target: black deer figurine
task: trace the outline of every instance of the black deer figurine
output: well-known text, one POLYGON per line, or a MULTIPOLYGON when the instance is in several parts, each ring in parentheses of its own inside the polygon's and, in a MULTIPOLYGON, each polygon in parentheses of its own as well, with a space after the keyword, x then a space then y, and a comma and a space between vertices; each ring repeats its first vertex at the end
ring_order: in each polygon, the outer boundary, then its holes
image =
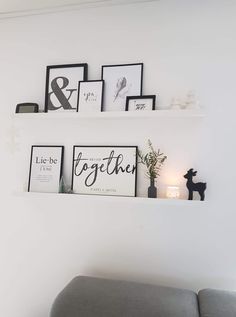
POLYGON ((202 202, 203 200, 204 202, 205 197, 206 183, 201 182, 195 183, 193 181, 193 177, 196 176, 197 172, 198 171, 193 171, 193 169, 190 169, 184 176, 187 180, 187 181, 186 185, 189 192, 188 200, 193 200, 193 192, 196 191, 199 193, 202 202))

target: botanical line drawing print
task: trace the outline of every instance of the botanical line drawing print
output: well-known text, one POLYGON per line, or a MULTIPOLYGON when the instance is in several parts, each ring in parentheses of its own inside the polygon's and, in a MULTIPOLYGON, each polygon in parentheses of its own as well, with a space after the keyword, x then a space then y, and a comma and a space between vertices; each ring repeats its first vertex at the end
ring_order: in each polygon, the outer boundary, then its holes
POLYGON ((126 77, 122 77, 118 79, 116 85, 115 90, 114 99, 113 103, 114 102, 119 98, 123 98, 121 99, 125 98, 129 91, 130 87, 130 85, 128 85, 128 81, 127 81, 126 77))

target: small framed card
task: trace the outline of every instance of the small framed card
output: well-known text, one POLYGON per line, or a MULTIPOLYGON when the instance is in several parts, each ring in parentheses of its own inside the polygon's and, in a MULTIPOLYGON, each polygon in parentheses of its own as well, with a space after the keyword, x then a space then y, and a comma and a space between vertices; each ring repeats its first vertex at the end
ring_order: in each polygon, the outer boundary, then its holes
POLYGON ((137 172, 137 146, 74 146, 73 155, 72 186, 73 193, 82 194, 98 195, 117 196, 127 196, 132 197, 136 196, 137 172))
POLYGON ((78 96, 77 111, 82 112, 98 112, 102 111, 103 102, 104 82, 103 80, 93 80, 89 81, 81 81, 79 82, 78 91, 78 96))
POLYGON ((62 174, 62 168, 63 162, 64 146, 48 146, 34 145, 31 149, 31 156, 29 177, 28 190, 30 192, 59 193, 59 188, 60 181, 62 174))
POLYGON ((145 96, 127 96, 126 101, 126 111, 136 111, 155 110, 156 95, 147 95, 145 96))

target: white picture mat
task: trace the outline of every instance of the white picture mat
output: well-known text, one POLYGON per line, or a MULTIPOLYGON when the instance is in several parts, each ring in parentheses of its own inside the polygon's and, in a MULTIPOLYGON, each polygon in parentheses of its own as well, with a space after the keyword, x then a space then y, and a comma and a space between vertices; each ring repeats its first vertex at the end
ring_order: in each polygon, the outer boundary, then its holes
POLYGON ((142 65, 141 65, 119 66, 107 66, 103 67, 103 78, 102 78, 105 82, 104 106, 104 111, 124 111, 126 103, 126 96, 133 96, 137 95, 137 96, 141 94, 142 70, 142 65), (119 95, 115 100, 117 89, 116 87, 118 79, 124 78, 125 77, 127 81, 127 84, 125 88, 121 90, 119 95))
MULTIPOLYGON (((52 102, 55 107, 60 107, 59 109, 53 110, 48 109, 48 111, 55 111, 59 112, 64 111, 75 111, 77 110, 78 88, 78 82, 84 80, 84 68, 83 66, 79 67, 80 66, 76 67, 54 68, 49 69, 49 79, 48 94, 52 92, 51 83, 54 78, 59 77, 66 77, 69 81, 69 82, 68 86, 63 89, 62 91, 64 95, 68 98, 70 95, 70 91, 67 90, 70 89, 75 89, 70 98, 69 101, 73 109, 71 110, 66 110, 62 107, 55 94, 52 94, 50 98, 52 102)), ((58 84, 62 87, 62 79, 58 80, 58 84)))
POLYGON ((129 99, 128 108, 129 111, 135 111, 152 110, 153 108, 153 99, 149 98, 141 98, 143 99, 137 98, 139 99, 129 99), (140 108, 140 107, 137 109, 138 104, 140 106, 144 106, 144 108, 140 108))
POLYGON ((96 112, 101 111, 102 100, 103 82, 103 81, 95 81, 93 82, 80 82, 79 89, 79 94, 78 111, 81 112, 96 112), (89 93, 90 94, 93 93, 94 95, 92 98, 91 94, 88 100, 86 100, 86 99, 89 93))
MULTIPOLYGON (((75 174, 75 167, 76 161, 74 161, 73 172, 73 192, 80 194, 108 195, 117 196, 135 196, 136 176, 137 171, 133 174, 121 173, 110 175, 103 173, 98 172, 97 179, 94 185, 90 187, 85 187, 85 180, 91 170, 86 171, 81 174, 83 175, 77 176, 75 174)), ((89 159, 79 164, 79 169, 76 170, 81 171, 81 166, 86 162, 90 165, 95 163, 100 164, 104 163, 103 158, 108 157, 111 151, 114 150, 116 156, 121 153, 123 154, 123 161, 121 166, 127 166, 128 164, 136 166, 136 147, 75 147, 74 152, 74 160, 77 158, 79 153, 82 152, 82 159, 89 159)), ((92 176, 89 181, 93 180, 92 176)))
POLYGON ((32 147, 32 151, 31 170, 29 184, 29 191, 32 192, 56 193, 58 193, 59 189, 60 179, 61 166, 62 154, 62 147, 32 147), (36 163, 41 161, 42 159, 47 159, 47 163, 36 163), (56 164, 52 164, 52 160, 57 160, 56 164))

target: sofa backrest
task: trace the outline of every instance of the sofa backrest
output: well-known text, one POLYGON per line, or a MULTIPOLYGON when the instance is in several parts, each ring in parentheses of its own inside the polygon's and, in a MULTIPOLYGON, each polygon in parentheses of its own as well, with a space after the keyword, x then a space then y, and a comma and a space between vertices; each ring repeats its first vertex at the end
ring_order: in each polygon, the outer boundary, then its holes
POLYGON ((79 276, 72 280, 58 296, 53 305, 50 317, 155 317, 159 316, 164 317, 199 317, 198 302, 197 296, 194 292, 186 290, 137 283, 96 278, 91 277, 79 276))
POLYGON ((201 290, 198 295, 200 312, 201 312, 201 317, 236 317, 236 292, 229 291, 225 291, 209 289, 204 289, 206 290, 201 290))

